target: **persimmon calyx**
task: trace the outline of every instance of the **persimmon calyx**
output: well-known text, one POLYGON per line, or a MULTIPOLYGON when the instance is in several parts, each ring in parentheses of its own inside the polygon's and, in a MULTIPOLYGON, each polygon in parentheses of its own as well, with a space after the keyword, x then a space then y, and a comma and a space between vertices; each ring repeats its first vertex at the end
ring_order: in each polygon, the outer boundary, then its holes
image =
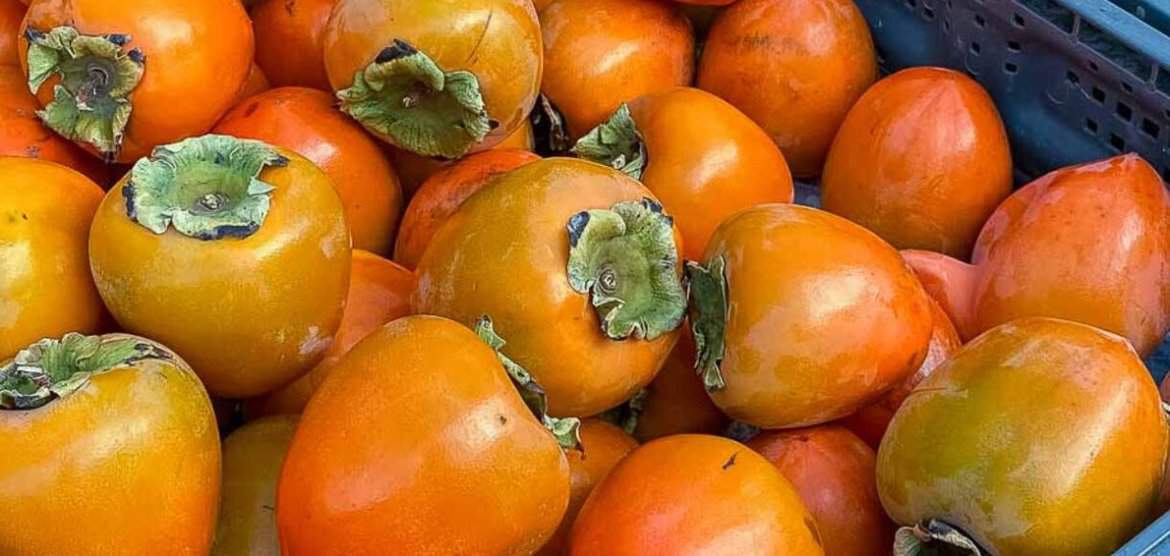
POLYGON ((337 93, 341 110, 369 129, 386 137, 397 146, 424 156, 454 159, 465 155, 473 145, 480 142, 497 123, 490 119, 483 100, 477 76, 469 71, 446 71, 425 54, 404 41, 396 39, 392 44, 381 51, 373 62, 355 73, 351 86, 337 93))
POLYGON ((563 116, 557 107, 542 92, 538 97, 537 104, 530 115, 530 119, 538 153, 542 156, 554 156, 568 152, 573 144, 566 129, 563 116))
POLYGON ((944 522, 932 519, 911 527, 900 527, 896 533, 893 552, 895 556, 987 556, 974 541, 956 528, 944 522))
POLYGON ((636 179, 641 179, 647 160, 645 145, 627 104, 623 103, 610 118, 583 136, 572 148, 572 152, 579 157, 609 166, 636 179))
POLYGON ((246 238, 261 227, 270 208, 273 185, 260 180, 259 175, 268 166, 285 166, 289 161, 266 143, 220 135, 206 135, 155 148, 150 156, 137 161, 123 190, 127 214, 129 218, 156 234, 164 234, 169 226, 186 236, 201 240, 217 240, 225 237, 246 238))
POLYGON ((648 198, 637 202, 619 202, 611 208, 582 211, 571 217, 567 225, 570 246, 567 269, 568 283, 577 292, 588 295, 601 323, 602 332, 610 339, 619 340, 630 338, 652 340, 676 329, 681 325, 686 309, 686 293, 677 271, 678 251, 675 241, 672 218, 665 214, 658 203, 648 198))
POLYGON ((114 160, 120 150, 133 106, 129 97, 142 79, 145 67, 145 57, 139 49, 124 50, 131 37, 119 34, 97 35, 82 35, 73 27, 61 26, 45 32, 28 27, 24 33, 27 40, 28 88, 35 95, 50 77, 57 75, 61 80, 53 88, 53 100, 36 113, 46 126, 68 139, 91 145, 108 161, 114 160))
POLYGON ((620 428, 628 434, 633 435, 637 427, 638 421, 645 408, 645 402, 649 392, 645 387, 636 393, 628 400, 624 403, 601 414, 599 418, 620 428))
POLYGON ((11 362, 0 368, 0 409, 32 409, 43 406, 55 399, 62 398, 84 386, 93 375, 146 358, 171 359, 172 355, 152 344, 133 337, 120 337, 105 339, 99 336, 87 336, 76 333, 69 333, 59 339, 43 339, 18 352, 11 362))
POLYGON ((527 370, 504 354, 502 350, 507 342, 494 331, 492 319, 486 314, 476 321, 474 331, 486 344, 494 350, 503 367, 526 405, 552 435, 563 449, 580 449, 580 420, 576 418, 557 418, 549 416, 547 410, 547 396, 545 391, 527 370))
POLYGON ((724 337, 727 318, 727 287, 725 271, 725 260, 721 256, 712 259, 706 267, 694 262, 688 262, 686 270, 690 283, 690 302, 689 307, 692 330, 697 352, 696 369, 708 391, 716 391, 725 387, 725 382, 720 368, 724 357, 724 337))

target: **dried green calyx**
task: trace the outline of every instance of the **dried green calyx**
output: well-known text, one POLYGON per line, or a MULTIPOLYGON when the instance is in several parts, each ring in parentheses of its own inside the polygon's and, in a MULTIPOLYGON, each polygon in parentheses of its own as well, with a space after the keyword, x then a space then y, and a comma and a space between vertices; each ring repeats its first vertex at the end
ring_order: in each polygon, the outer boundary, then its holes
POLYGON ((640 180, 647 162, 647 156, 644 143, 631 114, 627 104, 623 103, 610 118, 583 136, 572 148, 572 152, 582 158, 606 165, 640 180))
POLYGON ((69 333, 59 339, 43 339, 22 350, 7 364, 0 368, 0 409, 8 410, 37 408, 64 397, 84 386, 93 375, 146 358, 169 359, 171 355, 152 344, 133 337, 122 336, 106 338, 69 333))
POLYGON ((610 423, 620 428, 628 434, 633 435, 637 428, 639 418, 644 410, 646 400, 649 395, 649 389, 643 388, 636 393, 626 402, 599 415, 600 419, 610 423))
POLYGON ((894 556, 985 556, 990 553, 985 552, 971 539, 956 528, 944 522, 936 520, 930 520, 912 527, 900 527, 896 533, 893 552, 894 556))
POLYGON ((214 240, 226 237, 245 238, 254 233, 263 223, 270 208, 273 186, 259 179, 260 173, 268 166, 284 166, 289 162, 272 147, 260 141, 245 140, 223 135, 206 135, 184 140, 178 143, 156 147, 150 157, 140 159, 134 166, 123 192, 128 217, 156 234, 164 234, 169 226, 184 235, 201 240, 214 240))
POLYGON ((397 40, 381 51, 374 61, 356 73, 350 87, 337 93, 341 110, 369 129, 388 138, 397 146, 424 156, 454 159, 463 156, 498 124, 489 118, 476 75, 468 71, 446 71, 425 54, 403 40, 397 40))
POLYGON ((576 418, 555 418, 548 415, 546 393, 528 371, 505 355, 502 350, 506 343, 495 331, 490 316, 484 315, 475 323, 474 330, 479 337, 495 351, 500 361, 525 403, 537 418, 552 434, 563 449, 578 449, 580 445, 580 420, 576 418))
POLYGON ((704 385, 708 391, 716 391, 726 386, 721 371, 721 366, 724 355, 724 335, 727 319, 727 286, 725 274, 725 262, 723 257, 715 257, 706 267, 694 262, 687 262, 687 273, 690 283, 690 320, 696 348, 696 370, 703 380, 704 385))
POLYGON ((37 113, 46 126, 68 139, 91 145, 108 161, 114 160, 119 153, 133 106, 129 97, 141 81, 145 68, 145 57, 139 49, 124 50, 131 37, 119 34, 97 35, 82 35, 72 27, 63 26, 44 31, 28 27, 24 35, 27 40, 28 87, 35 95, 47 80, 55 74, 61 79, 53 88, 53 100, 37 113))

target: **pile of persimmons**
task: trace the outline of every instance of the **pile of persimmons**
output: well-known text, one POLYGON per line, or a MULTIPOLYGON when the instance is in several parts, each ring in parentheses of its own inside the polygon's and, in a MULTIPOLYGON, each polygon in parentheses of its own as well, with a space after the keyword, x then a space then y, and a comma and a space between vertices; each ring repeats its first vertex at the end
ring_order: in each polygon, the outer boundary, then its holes
POLYGON ((880 76, 867 22, 847 0, 116 0, 0 0, 0 487, 0 554, 7 556, 172 555, 925 555, 1060 556, 1109 554, 1168 505, 1161 497, 1168 438, 1158 387, 1142 362, 1170 329, 1170 196, 1151 166, 1136 155, 1089 161, 1015 185, 1008 136, 991 97, 966 74, 926 66, 880 76), (821 209, 793 204, 794 178, 819 185, 821 209))

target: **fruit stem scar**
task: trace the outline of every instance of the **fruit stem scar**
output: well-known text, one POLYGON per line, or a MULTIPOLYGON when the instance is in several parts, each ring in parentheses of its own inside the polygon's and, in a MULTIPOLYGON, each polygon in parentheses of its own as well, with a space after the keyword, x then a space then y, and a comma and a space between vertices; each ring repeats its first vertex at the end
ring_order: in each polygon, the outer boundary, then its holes
POLYGON ((678 273, 678 250, 674 239, 673 221, 656 201, 643 199, 638 202, 619 202, 609 209, 596 209, 579 212, 571 217, 566 225, 569 241, 567 276, 572 290, 588 295, 600 321, 602 331, 609 339, 622 340, 629 338, 653 340, 676 329, 681 325, 686 309, 685 289, 678 273))
POLYGON ((622 103, 610 118, 586 134, 570 150, 579 157, 609 166, 640 180, 647 162, 647 155, 644 142, 626 103, 622 103))
POLYGON ((942 521, 931 519, 917 525, 908 527, 900 527, 896 533, 893 552, 894 556, 927 556, 936 554, 942 556, 985 556, 989 553, 981 549, 976 542, 958 529, 942 521))
POLYGON ((690 302, 689 307, 692 330, 697 352, 696 363, 696 371, 702 378, 707 391, 718 391, 726 386, 721 370, 725 347, 725 330, 727 319, 727 287, 724 258, 720 256, 711 260, 706 267, 694 262, 688 262, 686 269, 690 284, 690 302))
POLYGON ((381 50, 372 63, 355 72, 351 86, 337 93, 341 110, 370 130, 386 138, 399 147, 424 156, 454 159, 466 154, 472 146, 480 142, 497 123, 488 116, 476 74, 466 70, 446 71, 427 55, 403 40, 395 39, 390 45, 381 50))

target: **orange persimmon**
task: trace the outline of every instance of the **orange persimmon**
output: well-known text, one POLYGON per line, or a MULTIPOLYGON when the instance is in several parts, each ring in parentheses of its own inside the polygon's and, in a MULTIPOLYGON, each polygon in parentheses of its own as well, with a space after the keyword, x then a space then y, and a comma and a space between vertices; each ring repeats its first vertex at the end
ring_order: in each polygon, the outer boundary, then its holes
POLYGON ((409 268, 414 268, 439 227, 472 195, 487 185, 499 175, 541 158, 529 151, 494 149, 471 155, 435 173, 424 182, 412 198, 403 217, 394 251, 395 261, 409 268))
POLYGON ((341 197, 348 225, 353 237, 353 247, 389 256, 403 205, 401 188, 394 169, 376 141, 363 131, 361 127, 335 109, 333 97, 328 93, 314 89, 299 87, 283 87, 270 90, 246 100, 231 110, 214 128, 213 132, 262 141, 292 150, 309 159, 327 175, 341 197))
POLYGON ((237 94, 235 102, 233 102, 233 106, 253 96, 261 93, 270 89, 271 85, 263 70, 258 66, 253 64, 245 81, 237 94))
POLYGON ((0 65, 20 67, 20 58, 18 46, 19 30, 27 9, 26 5, 18 0, 0 0, 0 65))
POLYGON ((695 360, 696 354, 692 334, 682 333, 674 349, 653 381, 646 387, 644 396, 639 402, 633 435, 642 442, 669 435, 687 433, 715 434, 721 432, 729 421, 707 394, 702 380, 695 371, 695 360))
POLYGON ((323 60, 323 36, 326 23, 337 0, 264 0, 257 3, 251 11, 256 44, 255 57, 257 63, 276 87, 301 86, 331 91, 323 60))
POLYGON ((128 163, 148 155, 154 147, 206 132, 233 103, 252 66, 253 38, 249 17, 238 0, 193 0, 177 2, 144 2, 133 0, 33 0, 21 28, 20 62, 47 113, 46 126, 107 160, 128 163), (97 109, 77 111, 80 103, 97 109))
POLYGON ((794 175, 802 178, 818 176, 836 131, 852 105, 877 77, 876 55, 868 27, 861 13, 851 0, 741 0, 729 6, 718 15, 707 36, 698 71, 698 86, 729 101, 760 125, 780 147, 794 175))
POLYGON ((281 556, 275 517, 275 503, 276 489, 281 467, 297 425, 298 415, 276 415, 247 423, 226 437, 222 447, 223 482, 217 529, 211 556, 281 556))

